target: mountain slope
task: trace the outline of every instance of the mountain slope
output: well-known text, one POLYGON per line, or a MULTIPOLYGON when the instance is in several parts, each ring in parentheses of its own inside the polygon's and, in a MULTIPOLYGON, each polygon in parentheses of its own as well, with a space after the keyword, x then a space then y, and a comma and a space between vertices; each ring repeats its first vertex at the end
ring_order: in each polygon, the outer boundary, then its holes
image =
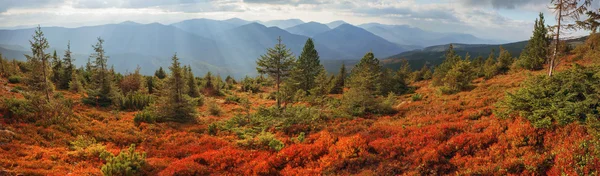
POLYGON ((343 24, 349 24, 347 23, 346 22, 341 20, 336 20, 338 21, 333 21, 329 23, 326 24, 328 27, 334 29, 332 28, 336 28, 343 24))
POLYGON ((284 29, 287 31, 293 34, 302 35, 310 37, 314 36, 314 35, 322 33, 327 31, 331 29, 327 26, 327 25, 315 22, 310 22, 302 24, 301 24, 288 28, 284 29))
POLYGON ((296 19, 288 19, 286 20, 275 20, 267 21, 263 22, 261 21, 257 22, 268 27, 278 27, 282 29, 283 29, 295 26, 304 23, 302 20, 296 19))
POLYGON ((341 53, 345 53, 349 58, 339 58, 342 59, 359 59, 366 53, 370 51, 374 52, 376 56, 380 58, 387 57, 406 50, 397 45, 371 33, 361 28, 347 24, 343 24, 334 29, 314 36, 315 44, 317 46, 325 45, 341 53))
POLYGON ((417 28, 406 25, 387 25, 376 23, 366 23, 358 26, 364 29, 390 41, 391 42, 406 45, 431 46, 452 43, 477 44, 483 43, 490 44, 494 44, 503 43, 503 41, 498 41, 485 39, 481 39, 469 34, 453 33, 442 33, 427 31, 417 28))
POLYGON ((223 31, 231 29, 242 25, 237 25, 240 23, 235 22, 229 23, 231 22, 213 20, 209 19, 190 19, 192 20, 187 20, 172 24, 170 25, 178 28, 190 33, 203 37, 211 39, 214 39, 217 34, 223 31))

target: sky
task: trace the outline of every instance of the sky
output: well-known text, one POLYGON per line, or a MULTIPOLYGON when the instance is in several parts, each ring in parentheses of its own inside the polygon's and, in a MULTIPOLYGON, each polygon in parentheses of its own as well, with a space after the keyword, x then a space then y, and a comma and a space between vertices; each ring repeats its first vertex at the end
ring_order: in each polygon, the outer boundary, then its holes
MULTIPOLYGON (((143 23, 156 23, 169 24, 188 19, 199 18, 220 19, 239 18, 251 21, 258 20, 262 21, 286 19, 300 19, 306 22, 313 21, 326 23, 337 20, 342 20, 352 24, 374 23, 408 25, 426 30, 438 32, 454 32, 471 34, 481 38, 515 41, 528 39, 531 34, 534 21, 542 11, 545 15, 547 24, 554 24, 554 16, 548 8, 550 0, 0 0, 0 28, 9 29, 37 26, 52 26, 75 27, 132 21, 143 23)), ((580 35, 580 31, 571 35, 580 35)))

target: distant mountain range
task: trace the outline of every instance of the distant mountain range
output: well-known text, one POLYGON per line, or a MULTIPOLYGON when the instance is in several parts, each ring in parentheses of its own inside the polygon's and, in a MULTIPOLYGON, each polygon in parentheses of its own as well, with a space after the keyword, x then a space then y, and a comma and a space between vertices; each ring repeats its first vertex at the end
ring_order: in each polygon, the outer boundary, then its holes
MULTIPOLYGON (((310 37, 314 39, 316 47, 324 63, 335 64, 339 61, 354 61, 360 59, 366 52, 373 51, 378 58, 384 58, 437 43, 453 43, 467 40, 471 43, 497 43, 498 41, 480 39, 467 34, 439 33, 430 32, 406 26, 397 26, 372 23, 357 26, 351 25, 343 21, 336 21, 326 24, 311 22, 306 23, 297 19, 255 22, 235 18, 226 20, 196 19, 187 20, 167 25, 157 23, 141 24, 129 21, 117 24, 111 24, 73 28, 55 27, 43 27, 42 29, 52 48, 48 52, 55 49, 61 56, 69 40, 76 59, 76 64, 83 65, 92 51, 91 45, 97 43, 97 36, 105 40, 104 47, 109 57, 109 64, 114 65, 116 70, 121 72, 132 71, 138 66, 142 67, 142 73, 151 75, 159 66, 168 67, 171 57, 175 52, 181 59, 183 64, 191 64, 196 74, 202 75, 208 71, 215 72, 224 76, 231 75, 238 78, 248 75, 255 75, 255 60, 269 48, 275 45, 278 37, 282 37, 284 43, 298 57, 306 40, 310 37)), ((29 53, 29 41, 34 32, 33 28, 26 29, 0 30, 0 52, 4 57, 25 60, 24 54, 29 53)), ((332 69, 335 65, 328 66, 332 69)))
MULTIPOLYGON (((442 45, 433 46, 417 50, 409 51, 405 52, 385 58, 382 61, 385 67, 395 69, 399 68, 401 64, 400 60, 406 59, 411 66, 412 69, 420 69, 423 65, 428 64, 429 66, 441 64, 445 58, 445 54, 450 44, 446 44, 442 45)), ((458 44, 456 43, 452 44, 454 49, 457 54, 464 58, 468 52, 472 60, 480 56, 487 60, 487 58, 493 49, 496 58, 499 56, 500 47, 502 47, 511 53, 512 57, 518 57, 529 41, 521 41, 517 42, 502 44, 458 44)), ((567 40, 568 44, 574 47, 584 42, 588 38, 586 37, 567 40)))

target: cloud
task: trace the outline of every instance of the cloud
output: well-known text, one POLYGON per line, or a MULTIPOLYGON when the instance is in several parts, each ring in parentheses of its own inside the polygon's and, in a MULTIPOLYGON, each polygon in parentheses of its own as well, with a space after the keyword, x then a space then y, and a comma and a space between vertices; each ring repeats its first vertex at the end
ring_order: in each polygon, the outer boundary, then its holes
POLYGON ((55 7, 64 4, 64 0, 3 0, 1 1, 0 2, 0 13, 5 12, 9 9, 16 8, 22 8, 43 7, 55 7))
POLYGON ((470 6, 475 6, 492 7, 496 9, 514 9, 525 6, 530 5, 542 6, 549 3, 549 1, 547 0, 458 0, 465 5, 470 6))

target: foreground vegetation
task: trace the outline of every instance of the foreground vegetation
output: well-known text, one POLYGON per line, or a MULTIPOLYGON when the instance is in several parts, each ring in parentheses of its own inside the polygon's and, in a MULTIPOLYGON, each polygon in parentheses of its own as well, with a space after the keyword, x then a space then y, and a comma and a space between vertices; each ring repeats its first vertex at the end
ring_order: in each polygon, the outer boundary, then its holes
POLYGON ((417 175, 506 175, 510 174, 533 175, 596 175, 600 166, 600 122, 598 118, 600 75, 598 60, 600 37, 596 34, 591 35, 587 42, 570 51, 566 46, 562 49, 565 53, 552 76, 548 76, 544 70, 544 55, 534 51, 551 47, 546 41, 545 26, 541 15, 530 43, 521 56, 515 58, 502 48, 498 58, 492 54, 486 59, 457 56, 451 45, 442 65, 412 71, 406 61, 399 70, 384 69, 373 53, 367 53, 348 73, 343 65, 335 76, 325 72, 310 38, 297 59, 286 47, 282 40, 257 61, 258 71, 264 75, 237 80, 207 73, 204 77, 195 77, 190 66, 182 66, 174 53, 169 69, 160 68, 151 76, 140 75, 139 69, 132 73, 116 73, 108 67, 102 39, 98 40, 87 66, 75 68, 68 49, 62 58, 44 52, 49 47, 39 27, 32 40, 32 53, 27 62, 0 59, 0 95, 2 99, 0 106, 0 175, 226 175, 394 175, 398 174, 417 175))

